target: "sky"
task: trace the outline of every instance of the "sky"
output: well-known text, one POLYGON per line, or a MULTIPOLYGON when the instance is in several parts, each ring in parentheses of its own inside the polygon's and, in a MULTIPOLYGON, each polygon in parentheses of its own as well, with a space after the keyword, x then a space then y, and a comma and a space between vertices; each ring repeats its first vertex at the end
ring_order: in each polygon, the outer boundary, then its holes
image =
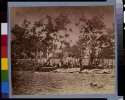
MULTIPOLYGON (((112 23, 114 23, 114 7, 112 6, 75 6, 71 7, 73 6, 68 7, 70 6, 64 7, 66 6, 61 6, 59 7, 11 7, 11 19, 10 17, 11 21, 11 28, 16 24, 21 25, 24 19, 28 19, 32 23, 35 21, 37 21, 41 19, 45 19, 46 15, 51 15, 49 16, 55 17, 62 13, 64 13, 68 14, 68 16, 71 21, 72 22, 68 25, 72 28, 73 32, 69 32, 67 33, 71 36, 68 39, 68 41, 72 40, 72 44, 74 44, 79 37, 79 30, 75 25, 76 21, 77 23, 79 19, 81 16, 83 12, 85 16, 85 17, 90 18, 99 13, 102 14, 104 14, 104 19, 105 17, 104 21, 106 25, 106 27, 111 27, 112 23)), ((64 32, 60 32, 60 34, 64 34, 64 32)))

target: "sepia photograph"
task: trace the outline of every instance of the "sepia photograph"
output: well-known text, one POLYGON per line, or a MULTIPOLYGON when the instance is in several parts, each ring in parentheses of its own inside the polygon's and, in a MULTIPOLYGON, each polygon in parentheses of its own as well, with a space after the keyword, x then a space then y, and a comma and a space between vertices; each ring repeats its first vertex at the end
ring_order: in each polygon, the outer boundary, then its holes
POLYGON ((115 92, 115 59, 115 47, 114 14, 114 6, 48 6, 42 7, 38 6, 34 7, 30 6, 31 7, 10 7, 10 31, 11 37, 10 41, 11 47, 11 79, 12 85, 11 87, 12 91, 12 95, 46 95, 73 94, 114 94, 115 92))

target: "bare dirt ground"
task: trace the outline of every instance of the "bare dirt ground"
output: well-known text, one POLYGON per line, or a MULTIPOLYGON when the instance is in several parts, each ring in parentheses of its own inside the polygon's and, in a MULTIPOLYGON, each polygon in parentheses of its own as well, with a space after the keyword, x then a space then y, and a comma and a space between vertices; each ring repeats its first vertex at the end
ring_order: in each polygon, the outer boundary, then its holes
POLYGON ((13 71, 12 76, 12 94, 15 95, 34 95, 57 94, 111 94, 115 92, 115 78, 113 70, 112 72, 111 70, 109 74, 89 73, 87 73, 83 71, 82 73, 78 73, 79 69, 76 70, 78 71, 70 72, 67 71, 63 72, 37 72, 33 73, 29 71, 24 71, 21 73, 18 71, 13 71))

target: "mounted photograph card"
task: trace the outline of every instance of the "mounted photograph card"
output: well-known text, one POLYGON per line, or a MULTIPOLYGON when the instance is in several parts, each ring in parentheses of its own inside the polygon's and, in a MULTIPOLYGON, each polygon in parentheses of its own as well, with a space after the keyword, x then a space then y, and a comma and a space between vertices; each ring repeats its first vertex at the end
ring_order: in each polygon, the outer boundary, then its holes
POLYGON ((62 6, 56 7, 11 7, 11 53, 11 59, 12 85, 12 89, 13 95, 32 94, 77 94, 94 94, 115 93, 115 84, 114 86, 115 81, 114 68, 115 63, 114 42, 114 6, 85 6, 81 7, 77 6, 73 7, 73 6, 68 7, 66 6, 60 7, 62 6))
POLYGON ((115 16, 115 10, 116 8, 114 0, 108 0, 105 2, 47 2, 8 2, 8 41, 9 75, 9 97, 12 98, 105 98, 108 100, 114 100, 114 98, 118 98, 117 91, 117 36, 115 16))

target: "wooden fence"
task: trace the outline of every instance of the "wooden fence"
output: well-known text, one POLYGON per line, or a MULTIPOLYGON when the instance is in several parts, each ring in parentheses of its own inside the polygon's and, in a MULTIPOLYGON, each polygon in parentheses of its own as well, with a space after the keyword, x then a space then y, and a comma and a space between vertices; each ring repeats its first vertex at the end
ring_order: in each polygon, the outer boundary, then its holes
MULTIPOLYGON (((99 62, 104 65, 115 65, 115 59, 98 59, 99 62)), ((22 63, 20 62, 25 63, 23 62, 31 63, 35 62, 35 59, 16 59, 17 61, 17 63, 22 63)), ((89 63, 89 59, 83 59, 82 61, 83 65, 88 65, 89 63)), ((37 59, 38 64, 39 63, 43 63, 47 62, 47 59, 37 59)), ((52 60, 51 58, 50 62, 52 63, 52 62, 56 64, 60 62, 60 59, 54 59, 52 60)), ((63 59, 64 64, 65 63, 65 59, 63 59)), ((78 60, 77 59, 77 61, 78 61, 78 60)))

